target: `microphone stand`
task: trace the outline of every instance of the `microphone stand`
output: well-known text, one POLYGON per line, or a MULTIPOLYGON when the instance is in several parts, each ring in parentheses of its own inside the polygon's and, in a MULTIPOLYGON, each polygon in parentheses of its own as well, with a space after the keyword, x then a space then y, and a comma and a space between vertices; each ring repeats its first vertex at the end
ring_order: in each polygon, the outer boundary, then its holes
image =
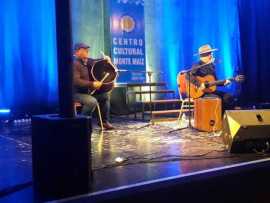
POLYGON ((191 79, 190 81, 191 76, 191 72, 194 71, 198 70, 198 69, 202 68, 207 65, 212 63, 212 60, 211 62, 197 66, 197 67, 187 69, 187 70, 182 71, 180 72, 188 75, 188 109, 189 115, 188 122, 188 126, 182 128, 178 128, 170 131, 168 132, 170 133, 178 131, 185 129, 196 129, 192 126, 191 121, 191 100, 190 93, 191 79))
POLYGON ((149 102, 150 118, 150 122, 147 124, 138 128, 137 129, 137 130, 140 129, 147 127, 152 125, 151 121, 152 119, 152 109, 153 111, 152 106, 152 87, 151 89, 152 83, 151 85, 152 81, 152 77, 153 71, 146 71, 147 74, 149 79, 149 102))
POLYGON ((147 71, 148 76, 149 80, 149 95, 150 93, 149 97, 149 101, 150 115, 150 120, 152 120, 152 87, 151 89, 152 84, 151 86, 152 78, 151 80, 152 74, 154 72, 150 71, 147 71))

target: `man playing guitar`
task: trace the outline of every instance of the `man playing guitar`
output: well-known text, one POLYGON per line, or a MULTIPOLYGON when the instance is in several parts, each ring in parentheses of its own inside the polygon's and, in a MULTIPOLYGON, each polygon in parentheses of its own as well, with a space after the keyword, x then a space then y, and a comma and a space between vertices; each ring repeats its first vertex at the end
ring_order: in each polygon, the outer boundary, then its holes
MULTIPOLYGON (((233 104, 233 99, 232 95, 221 91, 217 91, 215 88, 214 91, 205 91, 210 87, 209 83, 198 79, 201 78, 205 78, 203 77, 213 78, 213 80, 217 80, 215 66, 213 62, 214 62, 213 52, 217 50, 218 49, 212 49, 210 45, 206 44, 206 45, 201 46, 198 51, 198 54, 200 58, 200 61, 192 66, 192 70, 190 74, 190 78, 186 79, 190 79, 191 85, 191 89, 194 85, 198 91, 199 92, 203 92, 201 96, 205 97, 213 95, 219 96, 222 100, 223 105, 223 110, 232 108, 233 104)), ((229 80, 224 80, 214 84, 217 86, 225 86, 231 83, 231 81, 229 80)))

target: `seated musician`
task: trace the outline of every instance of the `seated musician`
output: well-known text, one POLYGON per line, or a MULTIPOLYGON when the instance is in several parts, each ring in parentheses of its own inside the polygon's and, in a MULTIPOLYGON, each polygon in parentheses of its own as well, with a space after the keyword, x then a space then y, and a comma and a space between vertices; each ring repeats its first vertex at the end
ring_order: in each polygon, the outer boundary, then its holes
MULTIPOLYGON (((92 96, 89 92, 100 89, 102 85, 101 81, 94 81, 90 76, 92 67, 97 59, 88 58, 89 52, 89 46, 83 43, 76 43, 74 49, 73 73, 74 93, 74 100, 79 102, 83 105, 82 110, 82 114, 85 115, 91 116, 99 103, 102 119, 103 127, 108 130, 115 128, 110 124, 109 120, 110 108, 110 93, 108 92, 97 94, 99 93, 94 93, 92 96)), ((106 60, 111 60, 107 55, 103 58, 106 60)))
MULTIPOLYGON (((205 90, 203 89, 207 88, 207 83, 201 83, 196 79, 198 76, 203 77, 210 75, 214 77, 216 81, 217 80, 215 67, 214 63, 214 59, 213 52, 217 50, 218 49, 212 49, 210 45, 206 44, 206 45, 201 46, 198 51, 199 58, 199 62, 193 65, 192 67, 193 71, 191 71, 190 79, 193 84, 197 86, 201 90, 205 90), (200 69, 196 69, 196 67, 200 66, 203 65, 200 69)), ((216 96, 220 97, 222 100, 223 113, 225 109, 230 109, 233 107, 233 103, 234 103, 232 95, 221 91, 216 90, 216 91, 209 93, 205 93, 202 97, 216 96)), ((225 86, 231 83, 231 81, 229 80, 224 80, 224 82, 218 84, 218 86, 225 86)))

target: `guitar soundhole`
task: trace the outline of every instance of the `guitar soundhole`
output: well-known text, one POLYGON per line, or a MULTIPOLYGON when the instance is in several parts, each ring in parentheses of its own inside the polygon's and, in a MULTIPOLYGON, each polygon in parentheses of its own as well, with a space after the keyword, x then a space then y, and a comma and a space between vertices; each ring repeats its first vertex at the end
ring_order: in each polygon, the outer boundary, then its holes
POLYGON ((205 88, 209 88, 209 82, 207 81, 205 81, 205 88))

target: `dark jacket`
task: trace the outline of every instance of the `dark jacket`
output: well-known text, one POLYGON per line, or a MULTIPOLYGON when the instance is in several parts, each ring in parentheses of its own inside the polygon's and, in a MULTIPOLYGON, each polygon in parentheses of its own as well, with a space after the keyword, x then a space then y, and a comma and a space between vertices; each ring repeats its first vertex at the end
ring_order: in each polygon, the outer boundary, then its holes
POLYGON ((94 59, 89 58, 87 62, 85 64, 81 59, 75 58, 73 62, 73 79, 74 93, 84 93, 86 94, 93 90, 94 90, 93 85, 94 80, 93 79, 91 75, 91 70, 96 60, 94 59))
MULTIPOLYGON (((203 62, 201 61, 198 63, 193 65, 192 67, 193 71, 192 69, 190 76, 191 83, 192 83, 199 87, 200 86, 200 82, 195 78, 198 76, 203 77, 208 75, 212 75, 215 79, 216 80, 217 80, 216 71, 215 65, 212 63, 205 65, 198 69, 197 68, 198 66, 203 65, 203 62)), ((217 86, 221 86, 224 84, 220 84, 217 86)))

